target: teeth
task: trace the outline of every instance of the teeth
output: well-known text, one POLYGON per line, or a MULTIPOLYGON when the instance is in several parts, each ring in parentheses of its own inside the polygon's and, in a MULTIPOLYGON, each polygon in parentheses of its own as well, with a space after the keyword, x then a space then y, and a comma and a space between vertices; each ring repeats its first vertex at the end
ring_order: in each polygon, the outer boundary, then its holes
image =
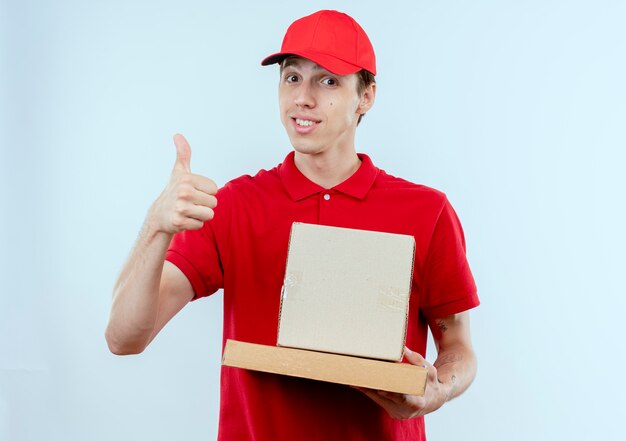
POLYGON ((304 120, 296 118, 296 123, 301 126, 311 126, 315 123, 312 121, 308 120, 304 120))

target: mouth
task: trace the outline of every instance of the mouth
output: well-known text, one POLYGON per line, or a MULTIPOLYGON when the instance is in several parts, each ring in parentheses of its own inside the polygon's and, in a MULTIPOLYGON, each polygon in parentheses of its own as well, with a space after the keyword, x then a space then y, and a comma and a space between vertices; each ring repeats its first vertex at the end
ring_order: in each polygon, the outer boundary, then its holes
POLYGON ((307 119, 293 118, 295 121, 297 125, 304 127, 308 127, 318 123, 318 121, 309 120, 307 119))
POLYGON ((291 117, 292 123, 297 133, 302 134, 306 134, 310 133, 315 130, 315 129, 321 121, 312 119, 296 117, 291 117))

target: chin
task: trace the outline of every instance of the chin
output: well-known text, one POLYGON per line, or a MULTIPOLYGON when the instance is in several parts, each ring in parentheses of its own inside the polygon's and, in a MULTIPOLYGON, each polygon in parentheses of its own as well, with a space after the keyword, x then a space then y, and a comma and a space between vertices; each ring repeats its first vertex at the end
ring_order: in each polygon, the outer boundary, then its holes
POLYGON ((302 154, 316 154, 320 153, 324 150, 323 146, 309 142, 303 142, 299 139, 295 140, 291 139, 291 144, 295 151, 302 154))

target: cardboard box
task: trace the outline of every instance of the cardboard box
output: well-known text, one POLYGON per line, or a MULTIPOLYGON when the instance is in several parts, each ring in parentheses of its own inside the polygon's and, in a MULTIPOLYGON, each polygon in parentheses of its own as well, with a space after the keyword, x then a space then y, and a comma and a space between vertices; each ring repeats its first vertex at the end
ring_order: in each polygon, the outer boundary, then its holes
POLYGON ((413 236, 300 223, 294 223, 292 227, 287 263, 282 295, 277 345, 282 346, 385 360, 398 361, 402 359, 405 342, 415 245, 413 236))
POLYGON ((405 343, 415 244, 412 236, 297 223, 292 226, 285 277, 282 293, 277 346, 268 346, 227 340, 222 365, 233 367, 408 394, 423 395, 426 383, 427 369, 409 364, 392 362, 401 360, 405 343))
POLYGON ((427 370, 421 367, 408 364, 374 360, 355 357, 304 350, 247 343, 231 340, 227 340, 222 361, 223 365, 233 367, 343 384, 393 392, 423 396, 425 389, 427 370))

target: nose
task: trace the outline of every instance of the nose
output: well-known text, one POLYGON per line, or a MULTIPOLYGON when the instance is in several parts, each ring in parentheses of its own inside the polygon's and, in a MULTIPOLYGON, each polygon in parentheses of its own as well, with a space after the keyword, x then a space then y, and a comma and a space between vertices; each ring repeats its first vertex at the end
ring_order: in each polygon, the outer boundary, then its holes
POLYGON ((311 84, 307 81, 302 81, 298 87, 295 94, 294 102, 297 106, 302 107, 311 108, 315 106, 315 100, 311 84))

